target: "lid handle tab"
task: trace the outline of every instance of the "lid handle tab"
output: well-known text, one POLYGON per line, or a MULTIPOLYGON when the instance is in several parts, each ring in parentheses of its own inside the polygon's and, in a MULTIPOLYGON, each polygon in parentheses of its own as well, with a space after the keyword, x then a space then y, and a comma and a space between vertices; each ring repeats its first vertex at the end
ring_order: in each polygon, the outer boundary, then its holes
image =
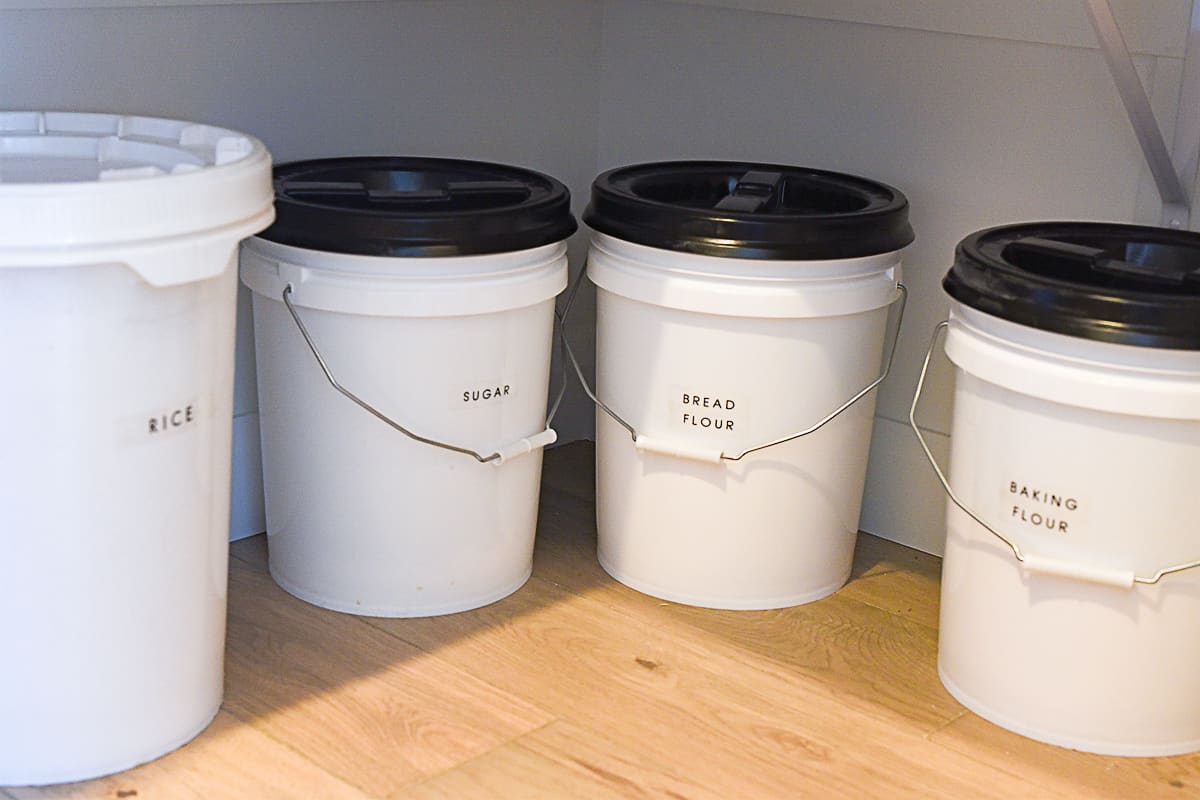
POLYGON ((1034 236, 1027 236, 1014 240, 1004 248, 1004 257, 1010 259, 1024 255, 1032 255, 1057 258, 1068 261, 1081 262, 1091 265, 1105 257, 1105 252, 1100 249, 1049 238, 1034 236))
POLYGON ((745 213, 755 213, 764 210, 777 203, 784 181, 782 172, 753 170, 744 174, 738 181, 732 190, 715 205, 713 209, 745 213))
POLYGON ((1149 264, 1117 259, 1100 259, 1092 266, 1096 271, 1106 274, 1142 280, 1146 282, 1163 285, 1182 286, 1187 283, 1200 283, 1200 268, 1187 267, 1181 268, 1163 264, 1149 264))
POLYGON ((284 184, 283 191, 289 195, 299 197, 309 197, 332 196, 340 197, 365 195, 366 189, 360 181, 319 181, 305 180, 303 181, 289 181, 284 184))
POLYGON ((294 197, 339 199, 344 198, 364 199, 370 203, 389 204, 416 204, 452 202, 456 198, 481 198, 499 203, 523 200, 530 192, 522 182, 505 180, 451 181, 442 188, 406 189, 370 188, 361 181, 323 181, 301 180, 287 182, 284 186, 284 192, 294 197))
POLYGON ((479 180, 481 181, 448 181, 443 188, 433 188, 412 190, 372 189, 367 193, 371 202, 404 204, 411 203, 449 203, 469 197, 500 205, 525 199, 529 194, 528 188, 522 182, 501 180, 493 181, 479 180))
POLYGON ((1200 268, 1181 268, 1161 263, 1143 263, 1108 256, 1105 250, 1053 239, 1033 236, 1018 239, 1005 246, 1005 257, 1010 258, 1025 255, 1034 255, 1053 258, 1085 265, 1094 271, 1103 274, 1165 285, 1182 285, 1187 282, 1200 282, 1200 268))

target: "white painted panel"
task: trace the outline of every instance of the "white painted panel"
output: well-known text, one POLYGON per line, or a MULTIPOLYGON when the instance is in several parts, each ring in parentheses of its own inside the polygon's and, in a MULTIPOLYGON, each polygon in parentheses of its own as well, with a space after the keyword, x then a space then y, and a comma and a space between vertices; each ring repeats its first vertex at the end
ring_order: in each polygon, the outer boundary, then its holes
MULTIPOLYGON (((673 0, 680 3, 906 28, 1072 46, 1096 46, 1080 0, 927 0, 923 2, 895 2, 891 0, 673 0)), ((1113 0, 1114 9, 1131 51, 1141 54, 1182 57, 1186 32, 1178 22, 1187 15, 1190 0, 1113 0)), ((226 5, 264 5, 290 3, 386 2, 390 0, 0 0, 0 8, 33 9, 226 5)))
POLYGON ((266 531, 259 421, 259 413, 235 415, 233 422, 232 474, 231 495, 230 540, 236 540, 266 531))
MULTIPOLYGON (((650 159, 738 158, 807 164, 872 176, 897 185, 910 196, 918 241, 905 256, 912 299, 894 375, 883 388, 864 527, 913 543, 907 510, 939 502, 922 480, 883 467, 893 462, 911 467, 915 444, 886 420, 902 420, 929 331, 947 308, 938 284, 962 235, 993 223, 1055 217, 1157 221, 1158 201, 1079 0, 931 0, 919 3, 860 0, 396 0, 300 2, 206 0, 0 0, 0 96, 9 108, 89 108, 200 119, 259 134, 279 160, 361 153, 400 153, 482 158, 535 167, 566 180, 581 212, 591 180, 601 168, 650 159), (899 497, 908 505, 884 514, 899 497)), ((1117 14, 1137 62, 1164 130, 1169 133, 1177 99, 1189 0, 1114 0, 1117 14)), ((573 384, 556 425, 564 441, 592 435, 592 407, 573 384)), ((590 374, 593 318, 589 291, 572 317, 572 336, 590 374)), ((950 380, 935 375, 925 416, 932 430, 947 431, 950 380)), ((238 413, 253 414, 253 396, 238 390, 238 413)), ((583 236, 572 241, 573 274, 582 263, 583 236)))
MULTIPOLYGON (((909 425, 903 423, 877 418, 874 425, 860 529, 935 555, 943 554, 945 539, 945 496, 909 425)), ((924 435, 943 468, 947 467, 950 439, 943 434, 926 431, 924 435)))
MULTIPOLYGON (((1139 70, 1139 74, 1150 98, 1152 109, 1167 146, 1171 149, 1174 139, 1180 93, 1183 79, 1183 59, 1169 58, 1158 58, 1142 61, 1144 68, 1139 70)), ((1161 202, 1157 187, 1148 169, 1143 172, 1138 184, 1134 219, 1147 224, 1160 224, 1159 213, 1161 202)), ((1191 181, 1184 181, 1185 190, 1191 190, 1191 181)), ((1193 228, 1200 219, 1192 214, 1193 228)))
POLYGON ((233 412, 235 416, 258 411, 256 379, 255 349, 253 331, 251 294, 245 286, 239 284, 238 290, 236 323, 237 329, 233 412))
MULTIPOLYGON (((586 0, 523 0, 499 4, 485 0, 391 0, 387 1, 140 8, 0 10, 0 95, 6 108, 93 109, 194 119, 249 132, 263 138, 276 160, 374 153, 474 158, 523 165, 554 175, 574 189, 588 186, 594 174, 597 127, 596 54, 600 38, 600 6, 586 0)), ((258 472, 256 410, 251 339, 244 334, 239 343, 233 531, 237 535, 261 526, 261 478, 258 472)), ((593 435, 591 405, 573 382, 556 424, 564 442, 593 435)), ((587 348, 594 323, 587 297, 573 318, 573 336, 587 348)), ((581 260, 581 237, 572 245, 576 270, 581 260)), ((576 191, 575 210, 581 211, 587 196, 576 191)), ((249 330, 245 313, 240 316, 243 334, 249 330)))
MULTIPOLYGON (((1153 185, 1100 51, 681 4, 655 4, 614 0, 606 5, 601 86, 599 166, 678 158, 728 158, 812 165, 877 178, 901 188, 910 198, 917 241, 905 254, 905 278, 912 295, 892 377, 881 388, 878 412, 885 420, 904 421, 930 331, 946 314, 948 302, 939 285, 959 240, 971 232, 997 224, 1049 218, 1158 222, 1158 199, 1138 190, 1153 185)), ((940 503, 929 482, 907 470, 873 471, 868 491, 886 498, 907 497, 915 508, 940 503)), ((1168 127, 1178 91, 1179 59, 1136 58, 1137 64, 1168 127)), ((925 415, 932 429, 947 433, 951 392, 950 370, 939 369, 931 378, 925 415)), ((869 520, 879 534, 910 541, 910 524, 898 514, 892 530, 878 500, 868 495, 869 520)), ((908 464, 913 453, 901 436, 875 440, 874 458, 908 464)))
MULTIPOLYGON (((906 252, 906 278, 912 297, 893 377, 883 386, 879 414, 902 420, 929 329, 946 314, 947 304, 939 286, 959 239, 976 229, 1006 222, 1063 218, 1129 220, 1135 216, 1138 181, 1144 170, 1140 150, 1098 51, 676 5, 613 1, 606 15, 599 150, 601 166, 669 158, 733 158, 803 164, 874 177, 899 187, 909 196, 917 242, 906 252)), ((931 386, 930 405, 944 404, 948 386, 931 386)))
POLYGON ((47 9, 112 8, 151 7, 171 7, 217 5, 260 5, 290 3, 386 2, 389 0, 0 0, 0 9, 47 9))
MULTIPOLYGON (((926 0, 920 2, 896 2, 892 0, 675 0, 687 4, 731 8, 805 17, 1069 46, 1096 47, 1097 43, 1084 9, 1084 0, 926 0)), ((1130 50, 1140 54, 1183 57, 1187 28, 1180 22, 1188 18, 1190 0, 1112 0, 1114 11, 1130 50)))

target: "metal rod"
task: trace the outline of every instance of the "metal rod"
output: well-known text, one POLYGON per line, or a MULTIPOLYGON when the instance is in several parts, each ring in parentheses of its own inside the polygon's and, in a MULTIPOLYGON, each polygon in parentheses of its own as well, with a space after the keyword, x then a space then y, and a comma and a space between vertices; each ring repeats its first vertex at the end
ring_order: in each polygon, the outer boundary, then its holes
MULTIPOLYGON (((948 479, 933 454, 916 420, 916 414, 927 376, 928 370, 940 336, 949 326, 949 321, 942 321, 935 328, 920 371, 908 417, 910 425, 915 434, 919 444, 947 496, 954 505, 985 530, 1007 545, 1018 562, 1025 563, 1026 557, 1017 544, 991 526, 965 504, 953 490, 948 479)), ((1132 576, 1133 582, 1143 584, 1156 584, 1163 576, 1200 566, 1200 560, 1178 564, 1158 570, 1152 577, 1132 576)))
POLYGON ((575 301, 577 293, 586 275, 587 267, 585 263, 572 285, 567 297, 562 314, 558 316, 560 335, 563 347, 574 370, 584 392, 592 401, 615 421, 628 431, 636 443, 637 435, 635 429, 595 395, 570 345, 565 326, 566 321, 575 301))
MULTIPOLYGON (((550 405, 546 418, 546 427, 549 428, 555 417, 565 396, 567 385, 567 370, 565 354, 562 349, 562 337, 554 337, 560 340, 558 342, 560 351, 559 364, 560 368, 559 377, 559 388, 553 400, 550 405)), ((556 326, 558 319, 558 314, 556 309, 555 314, 556 326)))
MULTIPOLYGON (((1172 144, 1172 159, 1185 191, 1191 191, 1196 184, 1197 176, 1200 171, 1200 2, 1193 2, 1185 46, 1182 77, 1172 144)), ((1188 207, 1178 207, 1164 206, 1162 221, 1165 226, 1185 229, 1190 227, 1190 211, 1188 207)))
MULTIPOLYGON (((905 285, 897 283, 899 307, 894 335, 889 336, 891 343, 883 371, 879 376, 844 403, 815 424, 799 432, 746 450, 736 456, 721 455, 723 459, 737 461, 749 454, 814 433, 822 428, 881 384, 890 373, 898 343, 898 339, 903 320, 908 294, 905 285)), ((890 329, 891 314, 889 312, 888 327, 890 329)))
POLYGON ((288 283, 282 293, 282 299, 307 345, 328 381, 335 390, 384 423, 408 437, 421 443, 446 450, 471 456, 481 463, 488 463, 498 459, 502 456, 498 451, 486 456, 468 448, 439 441, 414 433, 378 410, 343 386, 334 376, 320 353, 306 327, 300 318, 291 301, 292 285, 288 283))
MULTIPOLYGON (((721 454, 720 459, 728 461, 738 461, 749 454, 812 434, 833 420, 881 384, 889 374, 893 363, 908 296, 907 288, 898 282, 896 297, 888 306, 899 304, 897 319, 888 354, 883 370, 880 375, 819 421, 803 430, 745 450, 736 455, 721 454)), ((563 345, 585 394, 605 413, 627 431, 636 444, 639 435, 635 427, 600 399, 592 389, 571 347, 566 334, 565 323, 586 272, 586 263, 572 286, 559 321, 563 345)), ((891 315, 889 311, 888 329, 891 329, 891 315)))
POLYGON ((1108 0, 1085 0, 1086 8, 1108 66, 1164 205, 1182 208, 1186 213, 1190 201, 1174 165, 1144 88, 1141 82, 1108 0))
POLYGON ((916 414, 933 354, 940 336, 948 327, 948 321, 943 321, 936 326, 919 374, 912 403, 909 412, 909 422, 924 453, 948 498, 973 520, 1009 547, 1018 561, 1024 561, 1024 557, 1020 549, 1016 544, 994 529, 971 510, 958 498, 928 445, 916 421, 916 414))

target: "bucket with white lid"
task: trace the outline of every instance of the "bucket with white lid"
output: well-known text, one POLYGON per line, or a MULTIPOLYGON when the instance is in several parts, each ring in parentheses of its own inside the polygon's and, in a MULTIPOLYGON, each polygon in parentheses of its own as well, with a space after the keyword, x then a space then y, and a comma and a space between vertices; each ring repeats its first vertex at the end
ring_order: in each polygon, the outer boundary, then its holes
POLYGON ((857 532, 874 406, 873 390, 886 374, 903 301, 899 251, 913 240, 904 195, 892 188, 863 178, 800 167, 732 162, 667 162, 618 168, 596 178, 585 220, 594 230, 586 273, 597 287, 597 509, 599 562, 615 579, 650 595, 692 605, 733 609, 781 608, 818 599, 840 588, 849 576, 857 532))
POLYGON ((555 299, 567 283, 566 239, 576 228, 566 187, 550 177, 514 166, 433 158, 357 157, 297 162, 276 168, 277 223, 242 247, 242 280, 252 290, 271 574, 284 589, 308 602, 343 612, 386 617, 429 616, 467 610, 498 600, 519 588, 531 573, 543 447, 556 440, 546 415, 555 299))
MULTIPOLYGON (((1047 222, 1006 226, 977 232, 962 241, 943 285, 953 302, 945 331, 945 350, 956 371, 949 474, 933 464, 950 498, 942 589, 938 669, 944 685, 962 704, 990 721, 1031 738, 1083 751, 1130 756, 1170 755, 1200 750, 1200 496, 1193 484, 1200 473, 1200 234, 1107 223, 1047 222)), ((915 418, 924 371, 909 419, 920 437, 915 418)))
POLYGON ((269 155, 261 143, 242 133, 185 121, 91 113, 0 112, 0 351, 8 380, 0 405, 0 631, 0 785, 60 783, 116 772, 157 757, 194 737, 214 718, 222 698, 229 504, 237 243, 268 225, 273 215, 269 155))

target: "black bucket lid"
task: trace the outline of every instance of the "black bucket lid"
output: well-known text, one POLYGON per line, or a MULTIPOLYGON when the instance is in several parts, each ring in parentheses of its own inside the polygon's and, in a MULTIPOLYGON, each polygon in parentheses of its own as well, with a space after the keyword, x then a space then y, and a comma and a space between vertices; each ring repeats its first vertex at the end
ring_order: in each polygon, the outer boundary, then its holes
POLYGON ((475 255, 523 250, 564 240, 576 230, 567 187, 549 176, 518 167, 465 160, 410 157, 369 156, 320 159, 281 164, 275 168, 276 222, 259 236, 281 244, 339 253, 413 257, 475 255))
POLYGON ((750 259, 798 260, 855 258, 897 251, 915 239, 908 221, 908 200, 896 189, 874 181, 838 173, 793 166, 736 162, 682 161, 634 165, 607 171, 596 178, 583 220, 595 230, 636 244, 697 254, 750 259))
POLYGON ((1122 224, 1074 222, 1040 222, 997 227, 974 233, 958 244, 954 264, 942 282, 946 292, 961 303, 988 314, 1037 329, 1103 342, 1171 349, 1200 349, 1200 233, 1122 224))

